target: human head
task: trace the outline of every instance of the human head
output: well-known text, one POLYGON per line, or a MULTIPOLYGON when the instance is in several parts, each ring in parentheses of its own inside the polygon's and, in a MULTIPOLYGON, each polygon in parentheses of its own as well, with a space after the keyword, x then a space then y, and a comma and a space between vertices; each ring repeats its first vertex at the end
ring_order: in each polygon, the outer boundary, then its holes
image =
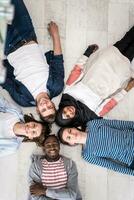
POLYGON ((71 119, 75 117, 76 111, 75 107, 70 105, 71 106, 65 106, 62 110, 62 118, 65 119, 71 119))
POLYGON ((69 128, 60 128, 57 134, 59 139, 62 144, 65 144, 71 146, 75 145, 80 143, 81 137, 81 130, 80 130, 77 128, 73 128, 67 127, 69 128))
POLYGON ((50 99, 48 95, 47 96, 43 97, 45 96, 40 96, 42 97, 38 98, 37 102, 37 106, 36 110, 37 108, 37 113, 38 113, 41 119, 42 120, 47 122, 50 123, 54 122, 56 113, 55 105, 54 104, 50 99))
POLYGON ((26 141, 31 141, 35 142, 38 146, 42 146, 43 143, 45 138, 46 137, 48 136, 50 132, 50 128, 48 124, 48 123, 43 122, 35 120, 33 116, 32 115, 32 114, 28 115, 24 115, 25 126, 27 131, 27 135, 24 139, 23 141, 25 142, 26 141))
POLYGON ((59 154, 60 148, 60 144, 58 138, 54 135, 49 135, 49 136, 45 138, 43 145, 43 150, 45 154, 46 159, 49 161, 54 161, 58 160, 60 156, 59 154))
POLYGON ((75 122, 76 112, 76 108, 73 106, 67 106, 63 107, 62 109, 60 109, 57 111, 55 120, 58 125, 62 127, 71 126, 71 124, 73 125, 74 120, 75 122))

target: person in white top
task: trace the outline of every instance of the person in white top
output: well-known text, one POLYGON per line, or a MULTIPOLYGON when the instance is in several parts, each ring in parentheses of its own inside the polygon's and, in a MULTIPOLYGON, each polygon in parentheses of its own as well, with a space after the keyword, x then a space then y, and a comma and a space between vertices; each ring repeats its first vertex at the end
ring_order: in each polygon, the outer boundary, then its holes
POLYGON ((32 106, 37 106, 37 111, 42 119, 49 122, 53 122, 55 118, 55 112, 56 112, 54 104, 51 100, 54 97, 58 95, 62 92, 64 85, 64 72, 63 59, 60 40, 60 37, 57 24, 54 22, 50 22, 48 25, 48 30, 52 38, 53 42, 53 51, 47 52, 44 56, 39 46, 32 22, 23 0, 12 0, 12 4, 14 5, 15 9, 15 13, 14 18, 12 24, 8 26, 5 48, 5 55, 7 56, 7 60, 4 61, 4 64, 7 69, 7 76, 4 84, 2 84, 2 87, 7 90, 15 101, 20 105, 25 107, 32 106))
POLYGON ((62 98, 59 105, 59 109, 57 113, 56 120, 57 124, 61 126, 82 126, 86 125, 86 122, 95 119, 103 117, 106 113, 110 111, 127 93, 134 85, 134 80, 132 77, 133 75, 130 67, 130 63, 134 56, 134 27, 132 27, 125 35, 122 39, 113 45, 105 49, 95 52, 98 48, 98 45, 92 45, 88 47, 83 56, 82 56, 74 67, 67 81, 65 89, 63 93, 62 98), (94 51, 95 53, 89 58, 88 58, 94 51))

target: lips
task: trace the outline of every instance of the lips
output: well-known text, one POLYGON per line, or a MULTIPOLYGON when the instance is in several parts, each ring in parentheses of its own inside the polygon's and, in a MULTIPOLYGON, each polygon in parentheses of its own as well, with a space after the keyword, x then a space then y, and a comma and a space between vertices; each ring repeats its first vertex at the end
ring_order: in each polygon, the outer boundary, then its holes
POLYGON ((53 154, 57 151, 55 150, 50 151, 51 154, 53 154))
POLYGON ((53 150, 49 151, 49 153, 52 157, 53 156, 57 155, 57 151, 56 150, 53 150))

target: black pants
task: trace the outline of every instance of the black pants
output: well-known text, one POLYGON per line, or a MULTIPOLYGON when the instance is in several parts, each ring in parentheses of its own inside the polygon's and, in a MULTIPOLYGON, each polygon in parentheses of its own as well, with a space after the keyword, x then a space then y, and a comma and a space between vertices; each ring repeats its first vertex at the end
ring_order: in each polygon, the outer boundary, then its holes
POLYGON ((122 39, 114 44, 115 47, 118 48, 121 53, 131 61, 129 62, 131 62, 134 56, 134 25, 125 35, 122 39))

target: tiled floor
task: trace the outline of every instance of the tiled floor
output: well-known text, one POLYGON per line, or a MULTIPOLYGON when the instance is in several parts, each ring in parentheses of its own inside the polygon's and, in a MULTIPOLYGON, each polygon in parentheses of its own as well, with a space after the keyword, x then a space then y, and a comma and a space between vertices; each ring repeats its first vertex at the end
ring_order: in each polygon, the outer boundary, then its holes
MULTIPOLYGON (((62 43, 65 62, 66 77, 77 59, 83 52, 88 45, 92 43, 97 43, 101 48, 105 47, 109 44, 111 44, 120 38, 134 23, 134 0, 25 0, 27 6, 32 17, 40 43, 43 44, 46 50, 51 48, 52 44, 47 31, 47 25, 51 19, 57 22, 59 26, 62 43)), ((80 155, 81 153, 81 147, 75 147, 72 152, 72 148, 62 146, 61 150, 65 156, 71 156, 77 163, 79 174, 79 185, 83 196, 83 200, 134 200, 134 178, 130 176, 124 175, 105 169, 91 165, 82 160, 80 155)), ((28 194, 28 188, 27 179, 28 169, 30 162, 30 156, 32 152, 41 151, 32 143, 22 145, 19 151, 14 155, 0 160, 0 200, 27 200, 28 194)), ((125 98, 107 117, 112 118, 130 120, 134 120, 134 88, 125 98)), ((57 127, 54 127, 52 132, 56 133, 57 127)), ((7 96, 6 92, 1 90, 0 93, 2 92, 7 96)), ((59 98, 56 98, 55 101, 58 102, 59 98)), ((26 113, 30 109, 25 109, 26 113)))

